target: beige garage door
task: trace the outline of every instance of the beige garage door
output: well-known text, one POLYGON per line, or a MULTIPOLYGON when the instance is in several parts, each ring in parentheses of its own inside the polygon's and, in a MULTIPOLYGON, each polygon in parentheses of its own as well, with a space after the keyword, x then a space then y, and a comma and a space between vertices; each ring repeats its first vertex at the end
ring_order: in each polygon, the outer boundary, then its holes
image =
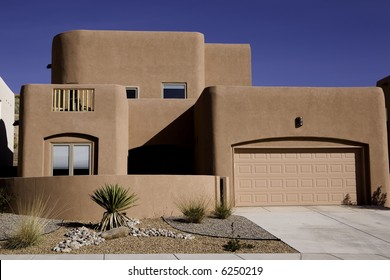
POLYGON ((345 196, 349 194, 353 202, 355 202, 358 185, 361 180, 357 168, 359 161, 359 149, 302 149, 298 150, 282 149, 239 149, 234 153, 234 185, 236 206, 296 205, 324 205, 341 204, 345 196))

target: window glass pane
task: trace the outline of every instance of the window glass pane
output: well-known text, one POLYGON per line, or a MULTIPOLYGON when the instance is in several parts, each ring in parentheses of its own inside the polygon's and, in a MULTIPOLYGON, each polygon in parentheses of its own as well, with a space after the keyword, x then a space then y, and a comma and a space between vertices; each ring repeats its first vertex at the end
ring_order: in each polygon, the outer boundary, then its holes
POLYGON ((90 145, 74 145, 73 148, 73 175, 89 175, 90 173, 90 145))
POLYGON ((184 84, 164 84, 163 93, 163 98, 166 99, 176 98, 179 99, 185 99, 186 97, 186 85, 184 84))
POLYGON ((53 176, 69 175, 69 148, 71 148, 67 145, 54 145, 53 148, 53 176))
POLYGON ((138 97, 138 93, 137 88, 126 88, 126 92, 128 100, 129 99, 137 99, 138 97))

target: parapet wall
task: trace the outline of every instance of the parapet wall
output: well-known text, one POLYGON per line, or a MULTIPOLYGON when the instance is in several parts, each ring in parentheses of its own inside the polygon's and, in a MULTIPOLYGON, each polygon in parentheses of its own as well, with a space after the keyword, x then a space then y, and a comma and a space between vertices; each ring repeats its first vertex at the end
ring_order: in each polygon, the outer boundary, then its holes
MULTIPOLYGON (((152 218, 164 216, 181 215, 176 205, 180 200, 188 198, 194 198, 201 196, 210 200, 209 206, 213 207, 216 198, 220 196, 219 191, 219 177, 215 176, 185 176, 167 175, 143 176, 139 175, 129 176, 69 176, 47 177, 13 178, 0 180, 0 187, 5 186, 9 192, 13 193, 17 200, 23 200, 32 197, 36 194, 43 195, 48 198, 49 203, 55 208, 53 213, 61 213, 55 218, 68 220, 87 221, 100 221, 105 210, 91 200, 89 195, 94 191, 105 184, 117 184, 130 189, 130 192, 135 192, 139 198, 135 207, 131 208, 127 211, 127 216, 137 218, 152 218)), ((18 211, 13 204, 14 212, 18 211)))

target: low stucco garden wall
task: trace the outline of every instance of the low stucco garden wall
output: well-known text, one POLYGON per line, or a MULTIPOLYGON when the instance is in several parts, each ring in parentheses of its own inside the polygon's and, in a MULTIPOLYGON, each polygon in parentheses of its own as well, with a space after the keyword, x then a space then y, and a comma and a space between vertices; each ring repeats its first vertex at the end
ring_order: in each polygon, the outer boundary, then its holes
MULTIPOLYGON (((0 180, 0 186, 5 186, 9 192, 13 193, 17 199, 25 199, 29 197, 34 197, 35 194, 44 195, 49 198, 51 205, 55 206, 55 212, 61 212, 56 218, 70 220, 95 221, 100 220, 105 210, 91 200, 89 195, 94 191, 105 184, 118 184, 137 194, 138 200, 135 207, 131 208, 127 211, 127 216, 137 218, 148 218, 164 216, 179 215, 180 213, 175 204, 182 199, 201 196, 210 199, 210 207, 219 195, 219 177, 215 176, 207 176, 147 175, 143 176, 139 175, 107 176, 98 176, 69 176, 47 177, 16 178, 4 179, 0 180)), ((14 211, 17 212, 15 205, 13 205, 14 211)))

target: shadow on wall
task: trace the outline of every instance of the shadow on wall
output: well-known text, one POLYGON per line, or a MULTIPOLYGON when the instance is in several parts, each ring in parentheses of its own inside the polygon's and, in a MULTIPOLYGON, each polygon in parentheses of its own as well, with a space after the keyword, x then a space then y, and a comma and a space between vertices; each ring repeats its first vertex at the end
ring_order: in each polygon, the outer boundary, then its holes
POLYGON ((181 175, 194 175, 194 126, 193 107, 191 107, 154 136, 143 146, 132 149, 128 151, 128 174, 158 174, 181 175))
POLYGON ((11 177, 15 176, 14 172, 13 163, 13 153, 8 147, 7 133, 5 124, 3 120, 0 120, 0 177, 11 177))
POLYGON ((193 149, 187 147, 171 145, 152 145, 148 146, 144 146, 137 148, 128 151, 128 174, 153 174, 190 175, 194 174, 193 161, 193 149))
POLYGON ((194 147, 194 111, 192 107, 186 111, 178 117, 168 125, 149 140, 144 145, 173 145, 190 147, 194 147))

